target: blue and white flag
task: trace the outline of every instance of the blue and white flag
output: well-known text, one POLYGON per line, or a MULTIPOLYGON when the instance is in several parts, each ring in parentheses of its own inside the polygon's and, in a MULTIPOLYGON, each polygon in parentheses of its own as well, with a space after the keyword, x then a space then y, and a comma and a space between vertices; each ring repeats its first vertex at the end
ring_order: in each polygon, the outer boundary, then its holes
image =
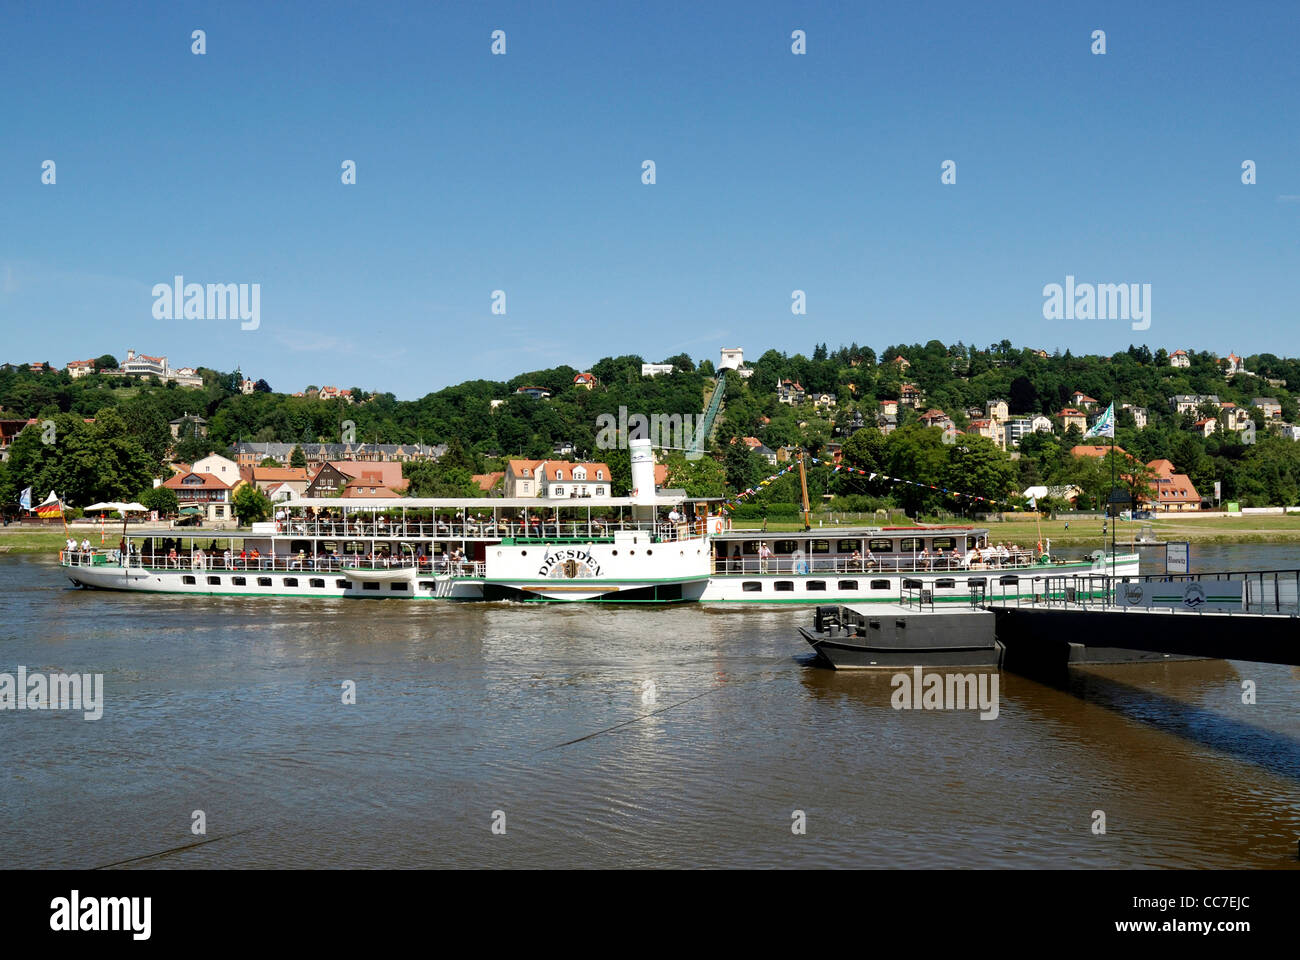
POLYGON ((32 508, 31 498, 32 492, 32 488, 29 486, 23 490, 20 496, 19 504, 22 509, 30 511, 32 508))
POLYGON ((1106 410, 1086 433, 1084 438, 1115 437, 1115 427, 1114 406, 1112 402, 1106 410))

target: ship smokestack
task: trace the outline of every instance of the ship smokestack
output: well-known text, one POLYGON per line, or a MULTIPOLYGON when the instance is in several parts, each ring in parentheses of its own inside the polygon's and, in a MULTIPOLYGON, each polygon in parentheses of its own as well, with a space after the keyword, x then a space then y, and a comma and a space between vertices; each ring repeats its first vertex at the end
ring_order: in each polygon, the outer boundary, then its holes
POLYGON ((639 504, 649 504, 654 500, 656 493, 654 478, 654 460, 650 438, 635 438, 628 441, 631 461, 631 484, 633 491, 633 502, 639 504))

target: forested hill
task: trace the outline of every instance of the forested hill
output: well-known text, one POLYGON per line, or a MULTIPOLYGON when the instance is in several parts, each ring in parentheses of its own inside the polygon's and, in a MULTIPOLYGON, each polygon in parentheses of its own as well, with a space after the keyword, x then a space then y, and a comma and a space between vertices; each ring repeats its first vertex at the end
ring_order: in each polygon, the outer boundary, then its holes
MULTIPOLYGON (((1252 445, 1228 429, 1207 437, 1192 424, 1223 410, 1207 406, 1182 415, 1171 411, 1171 396, 1209 394, 1248 409, 1254 397, 1275 397, 1281 404, 1281 421, 1295 423, 1298 411, 1290 387, 1300 383, 1300 362, 1267 354, 1245 356, 1246 374, 1228 375, 1222 358, 1189 350, 1187 368, 1172 367, 1166 350, 1137 346, 1111 356, 1048 355, 1004 342, 985 348, 931 342, 885 348, 817 346, 810 356, 769 351, 750 361, 751 378, 729 377, 713 454, 730 488, 742 487, 768 470, 727 443, 733 437, 754 437, 773 450, 789 445, 819 453, 831 439, 846 442, 846 455, 857 462, 910 470, 917 480, 951 475, 952 451, 918 451, 917 412, 941 409, 963 430, 972 411, 990 400, 1006 399, 1012 415, 1059 414, 1077 390, 1105 403, 1130 404, 1149 411, 1150 425, 1138 431, 1129 412, 1120 415, 1118 443, 1143 462, 1167 457, 1200 488, 1223 480, 1226 495, 1250 502, 1295 502, 1300 489, 1299 446, 1266 429, 1261 411, 1250 410, 1261 431, 1252 445), (880 400, 898 398, 906 382, 925 394, 921 411, 902 409, 895 434, 874 439, 880 400), (799 383, 810 394, 836 394, 835 407, 780 404, 776 385, 785 378, 799 383), (859 423, 868 433, 847 443, 859 423)), ((156 470, 168 456, 187 461, 240 440, 291 442, 339 441, 350 426, 358 441, 446 443, 459 440, 477 468, 499 466, 499 457, 549 457, 560 442, 572 443, 579 458, 619 459, 596 445, 600 414, 699 415, 714 384, 713 363, 679 356, 666 359, 677 367, 671 375, 641 377, 641 356, 607 357, 590 368, 599 383, 590 392, 573 381, 580 369, 566 366, 518 374, 508 381, 467 381, 410 401, 354 388, 354 403, 278 392, 263 382, 253 394, 242 395, 237 375, 202 369, 204 387, 192 389, 97 374, 73 380, 63 371, 36 373, 23 366, 0 370, 0 418, 48 418, 70 413, 67 430, 114 407, 126 435, 156 470), (208 438, 188 437, 173 450, 168 421, 193 413, 208 420, 208 438), (542 400, 515 393, 518 387, 541 387, 552 395, 542 400)), ((1001 497, 1032 483, 1072 481, 1080 469, 1069 461, 1072 437, 1058 425, 1056 436, 1034 438, 1017 461, 997 451, 997 469, 985 476, 966 463, 967 486, 987 484, 1001 497)), ((845 489, 813 478, 815 491, 889 497, 888 489, 845 489)), ((688 482, 712 490, 723 480, 702 468, 688 482)), ((8 476, 4 486, 11 489, 21 478, 8 476)), ((764 495, 783 497, 781 484, 764 495)))

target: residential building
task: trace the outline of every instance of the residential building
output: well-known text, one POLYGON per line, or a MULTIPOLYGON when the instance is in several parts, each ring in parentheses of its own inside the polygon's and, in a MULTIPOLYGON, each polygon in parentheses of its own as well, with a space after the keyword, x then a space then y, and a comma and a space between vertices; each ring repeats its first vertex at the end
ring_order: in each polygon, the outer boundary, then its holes
POLYGON ((319 400, 341 400, 349 404, 353 403, 352 393, 350 389, 341 389, 333 385, 321 386, 318 396, 319 400))
POLYGON ((1006 443, 1006 435, 1003 425, 993 419, 985 418, 978 418, 970 421, 966 432, 987 438, 1003 448, 1006 443))
POLYGON ((1133 416, 1136 429, 1145 429, 1149 421, 1149 414, 1147 408, 1137 406, 1130 404, 1122 404, 1120 409, 1130 411, 1133 416))
POLYGON ((906 358, 901 355, 897 355, 891 362, 902 371, 905 371, 911 367, 910 363, 906 358))
POLYGON ((391 461, 404 462, 429 460, 436 461, 446 452, 446 444, 431 445, 420 443, 401 444, 357 443, 313 443, 241 442, 235 445, 235 459, 241 467, 259 465, 268 457, 284 467, 288 467, 295 447, 301 447, 309 467, 332 461, 353 461, 374 462, 391 461))
POLYGON ((1207 395, 1174 395, 1170 400, 1171 409, 1177 414, 1196 413, 1203 404, 1210 404, 1216 407, 1220 405, 1219 395, 1209 394, 1207 395))
POLYGON ((497 471, 484 474, 473 475, 473 480, 484 496, 501 496, 503 483, 505 475, 505 471, 497 471))
POLYGON ((533 399, 540 400, 550 398, 552 394, 551 390, 547 388, 536 386, 521 386, 513 392, 517 395, 527 396, 533 399))
POLYGON ((182 513, 192 513, 194 509, 200 510, 205 521, 215 523, 223 523, 233 518, 230 504, 232 485, 213 473, 191 471, 186 473, 174 475, 160 485, 174 491, 178 500, 178 507, 182 513))
POLYGON ((576 463, 552 460, 541 463, 535 470, 539 489, 538 496, 547 499, 566 499, 596 497, 606 497, 611 495, 611 478, 609 466, 604 463, 576 463))
POLYGON ((1053 429, 1052 421, 1047 417, 1040 414, 1030 418, 1019 418, 1008 420, 1003 424, 1005 443, 1008 448, 1017 448, 1022 439, 1029 434, 1035 432, 1051 433, 1053 429))
POLYGON ((1006 400, 998 399, 986 401, 984 405, 984 417, 988 419, 1000 422, 1006 422, 1009 418, 1009 408, 1006 400))
POLYGON ((508 498, 529 497, 539 496, 539 487, 537 469, 544 461, 538 460, 509 460, 503 477, 504 496, 508 498))
POLYGON ((242 379, 240 382, 240 390, 242 395, 251 395, 255 389, 255 381, 248 379, 242 379))
POLYGON ((587 372, 583 372, 575 375, 574 380, 574 387, 590 391, 595 387, 598 381, 594 374, 587 372))
POLYGON ((951 418, 942 410, 935 408, 928 411, 920 417, 921 423, 927 427, 938 427, 946 430, 952 428, 954 424, 951 418))
POLYGON ((1289 424, 1280 424, 1279 434, 1284 438, 1294 441, 1300 441, 1300 426, 1289 424))
MULTIPOLYGON (((1108 444, 1081 444, 1071 447, 1071 455, 1075 457, 1084 457, 1101 458, 1106 456, 1113 448, 1108 444)), ((1122 447, 1114 446, 1114 451, 1119 454, 1133 459, 1122 447)))
POLYGON ((806 398, 806 390, 796 381, 787 379, 778 381, 778 401, 783 404, 792 405, 803 403, 806 398))
POLYGON ((910 407, 914 409, 918 409, 924 404, 924 395, 920 388, 914 384, 908 383, 903 383, 900 388, 900 394, 899 403, 904 406, 910 407))
POLYGON ((879 409, 879 413, 883 415, 893 416, 897 417, 899 410, 899 400, 883 400, 878 403, 879 409))
POLYGON ((1218 424, 1217 418, 1203 418, 1196 421, 1192 428, 1199 432, 1204 437, 1208 437, 1216 431, 1218 424))
POLYGON ((899 418, 897 414, 891 414, 881 413, 877 415, 877 427, 881 430, 882 434, 888 435, 898 428, 898 424, 899 418))
POLYGON ((69 375, 72 379, 78 379, 94 373, 94 360, 75 360, 69 361, 66 368, 69 375))
POLYGON ((641 372, 642 377, 652 377, 660 375, 672 375, 674 368, 673 364, 659 363, 642 363, 641 372))
POLYGON ((1084 410, 1090 410, 1097 406, 1099 401, 1087 395, 1081 391, 1075 391, 1071 397, 1071 404, 1084 410))
POLYGON ((410 483, 402 476, 401 463, 394 461, 327 461, 317 468, 305 490, 305 498, 338 496, 347 497, 398 497, 410 483))
POLYGON ((1152 492, 1151 501, 1156 509, 1166 512, 1181 512, 1200 509, 1201 499, 1188 477, 1184 474, 1175 473, 1173 465, 1167 458, 1150 461, 1147 466, 1155 476, 1151 484, 1152 492))
MULTIPOLYGON (((747 446, 757 455, 761 457, 771 466, 775 466, 781 457, 780 453, 771 449, 765 445, 758 439, 754 437, 744 437, 740 440, 747 446)), ((734 444, 735 439, 731 440, 734 444)))
POLYGON ((814 409, 827 409, 836 407, 836 394, 822 393, 814 396, 814 409))
POLYGON ((1059 416, 1061 419, 1062 431, 1068 431, 1071 426, 1077 426, 1081 432, 1086 432, 1087 428, 1087 418, 1085 413, 1073 407, 1066 407, 1060 411, 1059 416))
POLYGON ((1221 407, 1227 430, 1240 431, 1246 429, 1248 425, 1254 423, 1250 413, 1245 409, 1232 402, 1224 402, 1221 407))
POLYGON ((1226 364, 1226 376, 1232 376, 1239 373, 1248 373, 1244 366, 1244 360, 1231 352, 1223 362, 1226 364))
POLYGON ((296 497, 304 496, 312 478, 309 468, 275 467, 254 466, 241 471, 241 475, 269 496, 273 486, 296 497))
POLYGON ((130 376, 154 376, 161 380, 166 380, 168 371, 167 357, 157 357, 135 353, 134 349, 129 349, 125 361, 121 363, 120 368, 122 374, 130 376))
POLYGON ((1251 400, 1251 405, 1261 410, 1264 414, 1266 418, 1274 420, 1281 418, 1282 412, 1281 406, 1277 399, 1272 397, 1256 397, 1251 400))
POLYGON ((200 416, 186 413, 180 418, 175 419, 169 422, 170 431, 173 438, 178 439, 191 436, 204 437, 208 436, 208 421, 200 416))
POLYGON ((233 491, 241 484, 241 471, 236 462, 226 457, 213 453, 197 460, 188 469, 193 472, 214 475, 226 482, 233 491))
POLYGON ((1190 359, 1186 351, 1178 349, 1170 353, 1169 358, 1169 363, 1171 367, 1180 368, 1186 368, 1190 367, 1190 359))

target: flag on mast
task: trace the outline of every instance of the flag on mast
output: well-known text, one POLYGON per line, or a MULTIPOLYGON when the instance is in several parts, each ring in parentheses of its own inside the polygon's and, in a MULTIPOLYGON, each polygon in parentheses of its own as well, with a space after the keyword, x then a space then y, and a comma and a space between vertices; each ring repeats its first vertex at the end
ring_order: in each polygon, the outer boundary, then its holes
POLYGON ((1096 422, 1085 434, 1085 438, 1091 438, 1108 437, 1113 439, 1115 435, 1115 427, 1114 406, 1113 401, 1096 422))
POLYGON ((32 493, 32 487, 25 488, 20 495, 19 504, 21 509, 28 511, 32 510, 32 503, 31 499, 32 493))
POLYGON ((36 506, 35 511, 39 517, 45 518, 62 515, 62 506, 61 502, 54 491, 51 491, 48 497, 41 503, 36 506))

